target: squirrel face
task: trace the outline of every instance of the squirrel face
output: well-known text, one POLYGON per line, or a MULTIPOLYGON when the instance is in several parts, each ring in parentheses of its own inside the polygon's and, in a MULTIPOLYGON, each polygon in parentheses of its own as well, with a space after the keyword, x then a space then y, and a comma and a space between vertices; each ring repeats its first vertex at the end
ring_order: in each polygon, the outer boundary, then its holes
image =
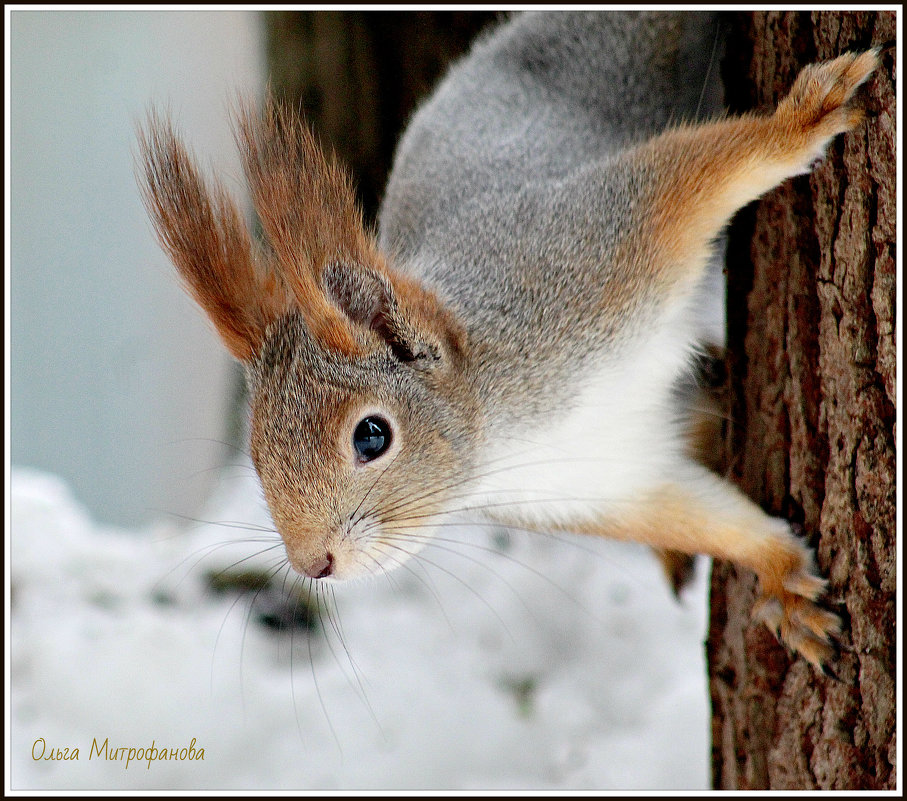
POLYGON ((451 370, 443 355, 426 367, 417 360, 403 361, 390 346, 378 345, 359 358, 326 350, 310 333, 300 313, 290 313, 270 326, 262 347, 247 369, 251 394, 251 453, 274 522, 285 543, 289 562, 296 571, 309 577, 346 579, 395 567, 419 550, 430 533, 431 521, 454 501, 469 460, 466 444, 472 439, 469 414, 451 404, 444 392, 445 374, 451 370))
POLYGON ((429 533, 427 524, 453 499, 465 476, 480 418, 468 379, 467 336, 453 312, 424 284, 392 268, 365 229, 347 175, 321 152, 309 130, 295 117, 269 100, 260 115, 246 107, 238 119, 238 134, 245 170, 267 242, 254 242, 237 206, 219 185, 208 185, 168 122, 152 115, 140 138, 144 157, 145 199, 159 235, 191 294, 207 313, 228 349, 246 368, 251 398, 251 452, 274 521, 286 544, 289 561, 298 572, 315 578, 347 578, 397 565, 417 549, 429 533), (363 420, 382 421, 373 430, 359 431, 363 420))

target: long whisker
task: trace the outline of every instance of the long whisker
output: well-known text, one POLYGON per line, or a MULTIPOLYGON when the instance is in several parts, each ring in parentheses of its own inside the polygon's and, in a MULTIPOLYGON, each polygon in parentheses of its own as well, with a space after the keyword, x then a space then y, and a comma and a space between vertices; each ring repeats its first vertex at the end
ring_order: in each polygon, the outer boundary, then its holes
MULTIPOLYGON (((152 593, 159 592, 164 581, 194 557, 198 557, 186 571, 184 575, 178 580, 175 586, 178 587, 195 569, 201 561, 218 550, 237 544, 254 543, 274 543, 274 537, 267 538, 253 538, 223 541, 218 543, 210 543, 200 547, 186 556, 159 578, 151 588, 152 593)), ((278 541, 277 545, 259 551, 248 558, 252 558, 282 544, 282 541, 278 541)))
MULTIPOLYGON (((446 543, 452 545, 461 545, 480 550, 508 560, 533 574, 554 588, 597 622, 603 622, 597 615, 550 577, 526 563, 503 551, 477 543, 432 535, 421 538, 413 535, 413 540, 423 542, 426 547, 433 547, 448 551, 464 558, 468 557, 452 548, 444 547, 438 543, 446 543)), ((480 560, 469 559, 479 565, 486 566, 480 560)), ((401 527, 395 526, 395 531, 401 527)), ((496 576, 501 577, 495 571, 496 576)))
POLYGON ((228 448, 246 457, 251 460, 251 455, 244 449, 233 443, 215 438, 207 437, 186 437, 174 440, 171 440, 168 444, 173 445, 194 442, 202 442, 218 444, 228 448))
POLYGON ((693 119, 698 119, 702 104, 704 101, 706 89, 707 89, 715 58, 721 31, 721 22, 716 22, 716 30, 706 74, 703 83, 693 119))
MULTIPOLYGON (((289 566, 285 558, 281 558, 274 560, 274 566, 266 571, 253 595, 249 600, 244 618, 240 648, 240 676, 243 675, 244 656, 245 650, 246 638, 253 610, 259 596, 266 588, 270 586, 273 579, 280 571, 289 566)), ((241 683, 241 695, 243 712, 245 717, 245 700, 242 682, 241 683)), ((244 596, 239 595, 237 601, 244 596)))
POLYGON ((170 516, 189 522, 195 523, 201 525, 208 525, 267 533, 277 533, 273 527, 259 524, 244 523, 237 521, 232 521, 206 520, 176 513, 170 512, 170 516))
MULTIPOLYGON (((296 726, 300 741, 304 746, 305 740, 300 720, 294 680, 295 632, 291 627, 291 637, 289 657, 289 674, 291 693, 291 698, 296 726)), ((291 570, 287 575, 293 572, 294 578, 291 589, 295 598, 292 615, 294 619, 298 613, 298 608, 305 590, 296 590, 303 582, 303 578, 291 570)), ((312 637, 306 636, 309 650, 310 663, 312 663, 311 643, 312 637)))
MULTIPOLYGON (((536 498, 523 498, 511 501, 494 503, 477 503, 445 510, 428 512, 420 514, 406 513, 404 518, 398 518, 407 521, 430 519, 442 515, 447 515, 495 509, 520 507, 532 504, 546 504, 559 501, 568 500, 579 503, 601 503, 606 501, 610 504, 618 505, 619 501, 601 497, 578 497, 561 495, 552 497, 536 498)), ((630 505, 631 501, 627 500, 626 504, 630 505)))
MULTIPOLYGON (((266 553, 283 547, 283 543, 279 542, 266 548, 240 558, 211 574, 211 578, 215 580, 219 579, 234 570, 240 565, 250 560, 255 559, 266 553)), ((283 561, 286 561, 284 556, 279 558, 283 561)))
MULTIPOLYGON (((580 462, 599 463, 603 461, 603 457, 566 457, 562 458, 550 458, 514 463, 475 475, 471 475, 465 478, 444 485, 431 487, 420 495, 400 498, 396 503, 381 508, 379 512, 384 518, 393 517, 406 507, 442 493, 447 493, 458 487, 481 481, 493 476, 530 467, 545 466, 562 463, 568 463, 572 464, 580 462)), ((568 494, 551 500, 578 500, 568 494)), ((486 490, 481 494, 489 494, 486 490)))
MULTIPOLYGON (((406 559, 401 560, 388 553, 388 558, 393 561, 392 568, 403 569, 423 585, 437 604, 443 617, 451 631, 455 631, 451 619, 443 605, 440 595, 430 575, 418 559, 412 560, 412 562, 422 568, 425 575, 424 577, 418 574, 412 569, 410 560, 406 559)), ((358 552, 363 556, 369 558, 375 565, 379 573, 387 577, 390 583, 394 574, 384 566, 376 557, 364 550, 358 552)), ((395 588, 399 591, 399 586, 394 582, 395 588)))
MULTIPOLYGON (((411 502, 415 503, 433 495, 437 492, 450 490, 468 483, 472 481, 482 479, 494 473, 486 473, 475 476, 469 476, 466 478, 434 488, 425 494, 414 498, 405 496, 399 500, 403 503, 411 502)), ((501 462, 514 458, 514 454, 511 454, 490 460, 486 466, 492 465, 501 462)), ((394 505, 389 507, 384 507, 381 511, 383 515, 388 516, 394 514, 395 510, 394 505)), ((512 469, 508 467, 506 469, 512 469)))
MULTIPOLYGON (((443 528, 461 529, 466 528, 480 528, 496 530, 504 529, 523 534, 536 535, 552 539, 557 542, 570 545, 598 558, 602 558, 602 554, 598 551, 585 545, 582 541, 589 538, 583 536, 518 525, 509 523, 505 525, 494 521, 476 520, 464 521, 460 520, 448 521, 439 520, 431 523, 414 524, 414 528, 436 529, 443 528)), ((394 528, 402 529, 407 527, 394 522, 394 528)))
MULTIPOLYGON (((477 565, 490 573, 510 590, 530 616, 537 623, 539 622, 534 612, 513 585, 497 571, 483 562, 468 555, 446 546, 443 542, 430 537, 421 538, 417 536, 399 534, 394 531, 386 533, 382 540, 398 540, 404 542, 417 543, 456 555, 477 565)), ((461 544, 454 540, 446 540, 446 542, 461 544)), ((418 554, 413 555, 418 558, 418 554)), ((484 549, 490 551, 493 549, 484 549)))
POLYGON ((325 637, 331 652, 349 684, 361 699, 369 714, 381 733, 386 736, 375 713, 362 680, 362 676, 345 643, 339 628, 335 622, 326 598, 325 585, 319 581, 315 583, 316 590, 322 602, 318 607, 318 614, 325 632, 325 637), (350 665, 356 683, 350 679, 338 656, 330 642, 330 637, 321 617, 322 609, 325 614, 332 629, 337 637, 350 665))
MULTIPOLYGON (((508 466, 476 475, 470 475, 465 478, 444 485, 431 487, 427 492, 418 496, 404 496, 398 500, 398 505, 385 506, 380 509, 381 516, 390 517, 397 513, 399 506, 416 503, 442 492, 447 492, 461 486, 487 478, 494 475, 521 467, 537 466, 547 464, 549 460, 541 460, 533 462, 508 466)), ((501 457, 497 459, 493 459, 491 463, 502 461, 513 457, 501 457)))
POLYGON ((371 493, 399 456, 401 452, 400 450, 392 456, 388 463, 378 474, 362 498, 357 506, 349 517, 354 526, 359 520, 357 515, 371 493))
POLYGON ((419 554, 412 554, 392 542, 386 540, 382 540, 382 544, 399 551, 405 554, 407 558, 412 558, 418 561, 422 561, 441 571, 459 583, 467 589, 491 611, 501 624, 503 628, 512 641, 516 643, 516 638, 514 637, 506 623, 494 607, 473 588, 469 584, 452 572, 419 554))
POLYGON ((194 479, 200 476, 215 472, 219 474, 222 479, 230 478, 235 479, 252 475, 257 475, 253 466, 248 464, 240 463, 232 463, 228 464, 219 464, 209 467, 200 469, 184 475, 184 479, 194 479), (228 475, 227 470, 242 470, 241 475, 228 475))
MULTIPOLYGON (((326 721, 327 722, 333 738, 342 757, 343 751, 342 745, 328 713, 317 677, 316 673, 314 656, 312 652, 312 637, 307 638, 310 668, 317 697, 326 721)), ((292 665, 291 667, 291 685, 292 683, 292 665)), ((320 610, 318 614, 320 619, 320 610)), ((314 580, 309 579, 310 582, 314 580)))
MULTIPOLYGON (((357 542, 366 539, 372 530, 380 530, 389 523, 396 529, 402 530, 408 526, 404 524, 416 523, 408 527, 420 529, 446 527, 481 526, 496 528, 506 528, 545 536, 559 541, 571 543, 590 553, 598 555, 596 552, 577 543, 575 539, 548 530, 543 526, 534 527, 527 525, 519 525, 509 521, 505 524, 497 522, 471 519, 467 521, 460 520, 448 521, 439 518, 454 516, 462 512, 471 512, 499 506, 523 505, 525 501, 521 500, 499 504, 472 504, 466 507, 436 511, 432 510, 423 514, 417 514, 418 509, 407 512, 397 518, 385 521, 375 520, 361 530, 357 542), (432 520, 431 524, 416 522, 421 520, 432 520)), ((566 499, 579 500, 573 496, 564 496, 553 499, 532 499, 532 502, 540 503, 566 499)), ((500 491, 508 493, 509 489, 500 491)))
MULTIPOLYGON (((346 637, 342 626, 339 606, 333 585, 325 585, 325 593, 330 593, 330 604, 325 598, 325 605, 328 610, 329 616, 331 607, 333 607, 335 614, 333 624, 339 640, 354 670, 360 678, 360 687, 366 680, 365 675, 358 666, 353 658, 352 654, 346 644, 346 637)), ((363 685, 363 692, 365 695, 365 689, 363 685)))
MULTIPOLYGON (((212 659, 210 671, 210 686, 213 694, 214 670, 214 663, 216 656, 218 645, 227 622, 232 612, 243 597, 243 594, 238 593, 233 601, 229 606, 219 627, 217 633, 212 651, 212 659)), ((241 705, 244 717, 246 712, 245 699, 242 684, 242 646, 240 652, 240 691, 241 705)), ((261 584, 259 590, 265 586, 269 580, 268 575, 263 575, 260 580, 261 584)), ((245 625, 243 629, 242 641, 244 644, 245 636, 245 625)), ((248 622, 248 618, 246 618, 246 623, 248 622)))

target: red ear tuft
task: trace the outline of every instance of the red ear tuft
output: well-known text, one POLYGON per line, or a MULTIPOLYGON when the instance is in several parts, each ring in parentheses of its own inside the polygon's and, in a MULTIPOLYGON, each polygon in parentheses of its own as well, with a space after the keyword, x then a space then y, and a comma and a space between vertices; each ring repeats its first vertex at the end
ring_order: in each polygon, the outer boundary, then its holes
POLYGON ((307 125, 292 112, 268 97, 260 115, 246 103, 237 112, 237 140, 244 158, 245 169, 256 208, 276 258, 275 267, 292 293, 313 336, 329 349, 351 355, 362 353, 363 345, 353 325, 326 297, 322 283, 324 267, 335 262, 375 264, 379 257, 373 238, 366 233, 349 177, 334 160, 326 158, 307 125))
POLYGON ((176 136, 169 122, 150 112, 145 129, 138 132, 143 169, 140 180, 144 200, 161 243, 178 270, 189 291, 211 319, 230 352, 241 361, 250 361, 262 342, 266 326, 289 308, 290 302, 285 287, 278 276, 257 270, 247 226, 235 204, 223 188, 217 185, 209 192, 186 149, 176 136))

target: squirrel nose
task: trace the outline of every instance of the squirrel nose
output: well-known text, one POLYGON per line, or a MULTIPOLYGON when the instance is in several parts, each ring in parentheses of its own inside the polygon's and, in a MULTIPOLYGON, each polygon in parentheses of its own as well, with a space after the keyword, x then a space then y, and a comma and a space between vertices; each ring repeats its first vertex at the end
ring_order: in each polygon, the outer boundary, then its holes
POLYGON ((318 579, 330 576, 333 572, 333 563, 334 559, 332 554, 328 552, 325 558, 319 561, 312 563, 306 570, 307 575, 312 578, 318 579))

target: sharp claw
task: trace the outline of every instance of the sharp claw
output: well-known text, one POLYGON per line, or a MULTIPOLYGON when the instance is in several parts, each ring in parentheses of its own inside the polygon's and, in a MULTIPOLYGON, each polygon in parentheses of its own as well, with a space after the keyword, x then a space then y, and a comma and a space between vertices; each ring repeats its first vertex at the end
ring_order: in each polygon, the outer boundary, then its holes
MULTIPOLYGON (((834 668, 832 668, 829 662, 825 662, 819 667, 825 676, 843 684, 844 682, 834 668)), ((832 645, 834 651, 832 656, 829 661, 832 662, 837 662, 840 654, 839 649, 832 645)))

